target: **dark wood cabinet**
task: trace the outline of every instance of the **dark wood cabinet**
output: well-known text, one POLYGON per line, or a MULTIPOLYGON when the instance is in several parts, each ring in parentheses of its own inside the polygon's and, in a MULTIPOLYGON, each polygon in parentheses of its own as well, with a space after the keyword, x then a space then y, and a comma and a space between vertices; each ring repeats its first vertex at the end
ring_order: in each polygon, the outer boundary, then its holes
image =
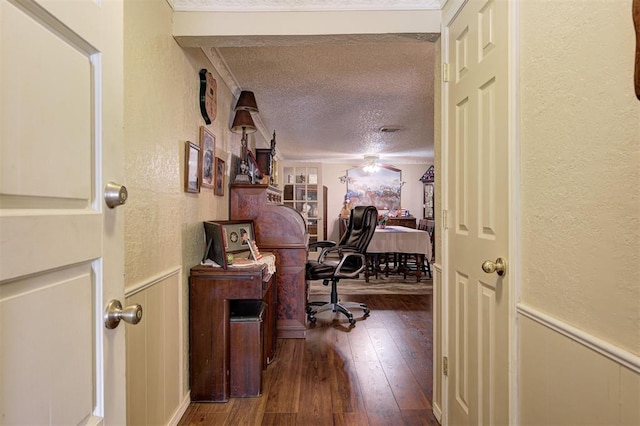
POLYGON ((254 224, 255 239, 260 251, 274 253, 276 257, 276 279, 278 287, 277 292, 277 336, 283 338, 304 338, 306 333, 306 311, 307 291, 305 273, 307 259, 309 238, 305 221, 301 214, 292 208, 272 201, 277 198, 273 194, 282 194, 279 190, 267 185, 233 184, 230 190, 230 220, 252 220, 254 224))
POLYGON ((386 224, 390 226, 402 226, 414 229, 416 229, 416 218, 411 216, 409 217, 389 217, 386 224))
POLYGON ((272 168, 273 164, 272 159, 272 149, 260 149, 258 148, 255 155, 258 166, 261 171, 264 175, 272 176, 272 168))
MULTIPOLYGON (((407 217, 391 217, 387 218, 386 225, 393 226, 402 226, 414 229, 416 229, 416 218, 412 216, 407 217)), ((341 238, 348 226, 349 219, 340 217, 339 220, 339 230, 340 236, 341 238)))
POLYGON ((249 351, 231 354, 230 301, 241 299, 264 300, 267 304, 262 326, 263 331, 262 350, 262 365, 266 366, 275 356, 277 342, 276 335, 277 284, 275 276, 267 273, 267 265, 257 264, 248 267, 223 269, 218 267, 198 266, 191 269, 189 284, 189 297, 190 389, 192 401, 207 402, 220 402, 227 401, 231 395, 230 381, 231 355, 235 359, 256 356, 249 351))
POLYGON ((433 165, 431 165, 419 180, 423 183, 423 218, 431 219, 435 219, 435 199, 434 195, 435 187, 434 183, 435 177, 435 169, 433 165))

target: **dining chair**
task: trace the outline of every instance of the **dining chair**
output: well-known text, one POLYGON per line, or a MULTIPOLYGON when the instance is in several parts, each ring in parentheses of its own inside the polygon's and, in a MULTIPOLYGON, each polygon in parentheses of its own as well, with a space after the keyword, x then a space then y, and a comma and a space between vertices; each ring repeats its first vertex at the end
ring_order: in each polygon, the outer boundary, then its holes
MULTIPOLYGON (((408 273, 413 271, 417 272, 418 268, 420 268, 420 272, 426 275, 430 280, 432 277, 430 263, 432 259, 427 259, 423 253, 416 253, 412 254, 402 254, 401 266, 405 280, 408 273)), ((432 234, 433 230, 429 231, 430 223, 429 219, 423 218, 418 221, 417 229, 428 233, 428 237, 433 248, 433 238, 432 234)), ((419 281, 418 276, 416 281, 419 281)))

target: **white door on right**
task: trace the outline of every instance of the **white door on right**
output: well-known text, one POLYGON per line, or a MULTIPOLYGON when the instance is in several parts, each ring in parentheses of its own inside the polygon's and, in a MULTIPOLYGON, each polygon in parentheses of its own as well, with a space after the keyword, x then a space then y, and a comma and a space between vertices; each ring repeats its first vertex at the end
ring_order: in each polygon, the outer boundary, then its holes
POLYGON ((510 281, 508 273, 499 276, 500 263, 494 272, 486 273, 480 266, 489 259, 485 267, 491 271, 498 258, 506 259, 509 252, 509 184, 508 149, 509 145, 508 2, 504 0, 469 0, 448 25, 447 59, 449 64, 447 142, 448 278, 448 348, 447 423, 451 425, 480 425, 509 424, 509 370, 510 348, 509 331, 510 281))

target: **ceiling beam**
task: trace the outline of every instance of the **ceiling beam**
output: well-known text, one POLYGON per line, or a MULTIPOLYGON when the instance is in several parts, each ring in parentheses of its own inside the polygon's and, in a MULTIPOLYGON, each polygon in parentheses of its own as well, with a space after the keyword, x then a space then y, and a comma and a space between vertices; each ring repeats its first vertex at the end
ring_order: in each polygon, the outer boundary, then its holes
POLYGON ((173 36, 182 47, 225 46, 239 46, 232 43, 284 43, 291 44, 308 43, 314 41, 325 43, 333 37, 340 42, 369 42, 373 36, 378 41, 386 39, 396 42, 403 39, 414 42, 418 40, 431 41, 440 33, 441 10, 388 11, 325 11, 303 12, 186 12, 176 11, 173 15, 173 36))

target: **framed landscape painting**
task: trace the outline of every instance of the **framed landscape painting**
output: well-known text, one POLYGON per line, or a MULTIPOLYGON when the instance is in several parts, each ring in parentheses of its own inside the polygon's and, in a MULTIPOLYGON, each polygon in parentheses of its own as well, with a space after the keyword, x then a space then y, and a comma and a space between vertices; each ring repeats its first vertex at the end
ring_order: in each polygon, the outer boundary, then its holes
POLYGON ((379 210, 389 210, 401 208, 401 189, 402 185, 401 170, 388 166, 383 166, 376 172, 370 173, 366 172, 360 167, 347 170, 347 194, 346 198, 350 201, 352 207, 360 205, 373 205, 379 210))

